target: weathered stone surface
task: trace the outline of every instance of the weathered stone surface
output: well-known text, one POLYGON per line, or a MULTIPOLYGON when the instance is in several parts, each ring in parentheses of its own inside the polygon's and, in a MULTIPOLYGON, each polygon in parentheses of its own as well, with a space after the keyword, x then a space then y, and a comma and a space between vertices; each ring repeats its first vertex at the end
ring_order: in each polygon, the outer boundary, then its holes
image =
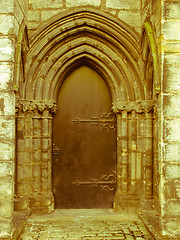
POLYGON ((100 6, 101 0, 76 0, 72 1, 70 0, 66 0, 66 6, 69 7, 75 7, 88 5, 95 6, 100 6))
MULTIPOLYGON (((14 196, 14 183, 13 174, 12 176, 8 176, 0 177, 0 188, 1 196, 0 198, 5 200, 5 198, 7 202, 13 201, 12 200, 14 196)), ((9 209, 10 213, 11 215, 12 213, 12 208, 9 209)), ((2 205, 1 206, 2 208, 2 205)))
POLYGON ((180 75, 180 54, 165 54, 164 59, 164 78, 163 91, 166 92, 177 92, 177 94, 180 90, 180 81, 179 83, 180 75))
MULTIPOLYGON (((170 94, 166 94, 168 95, 164 95, 163 98, 164 109, 163 113, 164 111, 164 116, 167 117, 176 117, 178 118, 180 115, 180 95, 170 94)), ((179 120, 177 119, 177 123, 179 123, 179 120)))
POLYGON ((169 164, 165 166, 165 178, 170 179, 179 179, 180 177, 180 165, 176 164, 169 164))
POLYGON ((141 1, 139 0, 134 1, 128 0, 120 0, 122 1, 116 0, 106 0, 106 5, 108 8, 123 9, 140 9, 141 5, 141 1))
POLYGON ((164 4, 165 4, 164 7, 164 15, 165 19, 179 19, 180 17, 180 5, 178 1, 169 2, 165 1, 164 4))
POLYGON ((0 80, 1 78, 0 85, 0 90, 3 90, 12 89, 13 86, 12 81, 13 69, 13 65, 11 64, 0 64, 0 80))
POLYGON ((141 15, 140 11, 136 10, 138 11, 120 11, 118 15, 119 19, 120 19, 131 26, 136 27, 141 25, 141 15))
POLYGON ((0 102, 0 111, 2 111, 4 115, 14 115, 15 113, 15 99, 14 92, 12 91, 10 91, 6 93, 1 93, 0 102), (1 99, 5 100, 4 101, 4 106, 2 109, 1 104, 1 99))
POLYGON ((11 161, 14 157, 14 153, 15 153, 13 148, 14 146, 14 142, 10 143, 7 143, 1 140, 0 145, 1 150, 0 155, 0 159, 3 160, 11 161))
POLYGON ((9 34, 13 34, 13 30, 14 24, 13 25, 14 21, 14 17, 10 15, 0 15, 0 34, 5 34, 5 35, 9 34))
POLYGON ((179 162, 180 150, 180 143, 178 142, 174 143, 176 142, 169 142, 165 144, 165 161, 170 162, 179 162))
POLYGON ((15 120, 12 118, 11 117, 7 118, 0 117, 0 129, 1 127, 0 138, 3 139, 7 139, 7 140, 11 139, 15 139, 15 130, 14 132, 15 124, 15 120))
POLYGON ((180 32, 176 30, 179 29, 180 29, 180 21, 165 21, 162 26, 164 38, 167 40, 180 40, 180 32))
POLYGON ((40 0, 36 1, 38 0, 31 0, 30 4, 30 8, 36 9, 51 8, 61 8, 63 5, 63 0, 40 0))
POLYGON ((14 49, 15 51, 14 46, 12 40, 9 39, 4 37, 0 37, 0 61, 13 61, 14 59, 14 49))
POLYGON ((13 176, 14 172, 14 164, 11 162, 6 162, 8 161, 4 162, 1 162, 0 160, 0 176, 3 177, 9 176, 13 176))
POLYGON ((180 143, 179 139, 180 125, 180 118, 176 118, 178 119, 173 119, 165 120, 164 123, 164 127, 165 137, 166 141, 179 141, 180 143))
POLYGON ((179 218, 175 219, 177 218, 172 218, 172 217, 170 218, 164 218, 163 221, 164 226, 163 230, 163 234, 169 236, 180 236, 180 232, 179 228, 180 222, 179 218))
POLYGON ((13 13, 14 9, 13 7, 14 5, 14 0, 1 0, 1 4, 0 9, 1 13, 13 13))
POLYGON ((58 9, 56 10, 49 10, 41 11, 41 20, 44 21, 48 20, 49 19, 57 14, 61 12, 62 11, 58 9))
POLYGON ((41 14, 40 10, 29 10, 28 13, 28 21, 40 21, 41 14))

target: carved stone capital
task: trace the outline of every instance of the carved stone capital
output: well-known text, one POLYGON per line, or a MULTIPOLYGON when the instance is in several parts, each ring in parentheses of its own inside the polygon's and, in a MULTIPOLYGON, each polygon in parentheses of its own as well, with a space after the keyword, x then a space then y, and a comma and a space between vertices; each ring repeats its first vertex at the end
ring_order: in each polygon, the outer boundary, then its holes
POLYGON ((16 104, 16 110, 19 111, 17 110, 21 109, 23 113, 37 110, 41 112, 45 111, 46 110, 47 110, 52 113, 56 113, 57 109, 57 106, 55 102, 46 100, 21 100, 17 99, 16 104))
POLYGON ((155 105, 155 101, 151 100, 143 100, 139 101, 122 101, 124 102, 119 101, 118 103, 116 102, 113 103, 113 105, 112 110, 116 113, 122 113, 123 111, 130 112, 134 111, 138 113, 147 113, 151 111, 155 105))

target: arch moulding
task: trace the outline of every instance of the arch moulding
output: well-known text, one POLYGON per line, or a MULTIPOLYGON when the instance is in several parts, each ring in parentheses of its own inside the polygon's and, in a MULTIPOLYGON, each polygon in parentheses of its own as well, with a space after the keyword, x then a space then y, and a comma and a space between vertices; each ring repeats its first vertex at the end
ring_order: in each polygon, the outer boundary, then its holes
MULTIPOLYGON (((49 212, 53 210, 54 206, 54 200, 52 192, 51 180, 52 156, 52 123, 53 115, 56 111, 56 102, 60 88, 68 74, 81 65, 87 65, 92 68, 100 74, 106 82, 112 97, 112 108, 117 116, 117 190, 114 202, 114 207, 118 210, 122 205, 122 198, 138 200, 139 196, 138 193, 141 180, 145 180, 147 189, 145 191, 148 196, 151 195, 151 188, 152 182, 151 175, 148 171, 144 174, 137 170, 138 166, 143 166, 148 148, 143 149, 138 141, 138 129, 142 122, 150 124, 147 119, 151 119, 151 113, 154 103, 151 99, 146 98, 146 94, 143 73, 141 69, 142 59, 141 61, 140 41, 139 36, 127 25, 110 14, 104 13, 92 8, 78 8, 78 10, 69 11, 55 16, 44 25, 37 30, 36 33, 29 37, 29 47, 26 58, 25 73, 25 79, 21 84, 19 96, 16 107, 17 109, 17 162, 20 163, 17 172, 24 171, 28 168, 30 173, 17 182, 17 187, 18 209, 22 210, 30 207, 35 212, 40 211, 49 212), (133 165, 134 155, 136 160, 136 168, 133 173, 129 166, 133 165), (26 160, 22 157, 26 154, 26 160), (130 139, 128 135, 133 135, 130 139)), ((145 139, 146 135, 141 128, 140 138, 145 139)), ((148 135, 146 143, 150 145, 148 135)))

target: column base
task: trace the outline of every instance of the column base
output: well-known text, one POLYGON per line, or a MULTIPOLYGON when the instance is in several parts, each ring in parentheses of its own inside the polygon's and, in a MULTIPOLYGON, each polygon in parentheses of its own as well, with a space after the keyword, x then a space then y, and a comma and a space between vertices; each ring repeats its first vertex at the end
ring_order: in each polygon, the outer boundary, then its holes
POLYGON ((14 211, 25 211, 29 209, 29 198, 27 197, 15 197, 14 200, 14 211))
POLYGON ((29 202, 31 210, 32 213, 37 214, 42 214, 49 213, 54 211, 54 197, 52 193, 51 192, 49 193, 33 194, 30 198, 29 202))
POLYGON ((114 205, 113 208, 115 212, 124 212, 137 213, 139 209, 139 198, 137 196, 133 196, 123 195, 120 193, 116 193, 114 201, 114 205))

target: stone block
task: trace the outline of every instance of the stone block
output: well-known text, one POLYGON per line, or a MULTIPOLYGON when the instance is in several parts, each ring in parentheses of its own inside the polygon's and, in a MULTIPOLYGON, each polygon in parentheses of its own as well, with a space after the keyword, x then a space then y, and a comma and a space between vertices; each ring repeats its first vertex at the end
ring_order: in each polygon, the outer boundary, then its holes
POLYGON ((41 21, 46 21, 60 12, 62 11, 58 9, 56 10, 47 10, 41 11, 41 21))
POLYGON ((180 17, 180 6, 179 1, 168 2, 166 0, 164 3, 164 18, 167 19, 179 19, 180 17))
POLYGON ((163 218, 163 235, 168 235, 172 238, 170 239, 180 239, 178 238, 176 237, 179 236, 180 236, 180 227, 179 229, 180 223, 180 219, 178 218, 174 218, 170 217, 172 218, 163 218))
POLYGON ((0 176, 3 177, 9 176, 13 176, 14 172, 14 163, 12 162, 1 162, 0 160, 0 176))
POLYGON ((0 117, 0 130, 1 128, 0 134, 0 138, 3 139, 7 139, 7 140, 11 139, 15 139, 15 122, 14 118, 6 118, 0 117))
POLYGON ((40 23, 41 22, 29 22, 28 25, 28 29, 32 30, 33 29, 34 30, 35 28, 35 30, 39 27, 40 23))
POLYGON ((175 193, 175 187, 174 180, 166 180, 164 184, 164 195, 165 199, 174 199, 176 194, 175 193))
POLYGON ((179 142, 180 144, 180 118, 174 118, 176 119, 172 119, 166 120, 164 122, 164 136, 165 142, 179 142))
POLYGON ((29 10, 28 13, 28 21, 40 21, 40 19, 41 11, 39 10, 29 10))
POLYGON ((15 50, 13 42, 11 39, 4 37, 0 37, 0 61, 13 61, 14 59, 14 48, 15 50))
POLYGON ((165 151, 164 160, 167 162, 179 162, 180 150, 180 145, 179 143, 171 142, 167 142, 169 143, 165 143, 165 151))
POLYGON ((101 2, 101 0, 73 0, 75 1, 70 0, 66 0, 66 7, 75 7, 88 5, 95 6, 100 6, 101 2))
POLYGON ((175 192, 175 196, 179 201, 180 197, 180 179, 174 181, 175 192))
POLYGON ((12 142, 7 143, 1 140, 0 143, 0 150, 1 148, 0 155, 0 159, 6 161, 10 161, 14 159, 15 153, 15 149, 14 149, 15 147, 13 142, 11 143, 12 142))
POLYGON ((116 0, 106 0, 106 7, 110 8, 121 9, 139 9, 140 11, 141 5, 141 1, 139 0, 134 1, 130 0, 120 0, 122 1, 116 0))
POLYGON ((0 34, 6 34, 4 35, 13 34, 14 26, 14 16, 10 15, 0 15, 0 34))
POLYGON ((12 64, 8 64, 4 63, 6 64, 0 64, 0 80, 1 78, 0 85, 0 90, 6 90, 9 89, 7 90, 11 89, 12 91, 13 85, 13 66, 12 64))
POLYGON ((136 10, 138 11, 120 11, 118 15, 119 19, 120 19, 129 25, 134 27, 141 26, 141 15, 140 11, 136 10))
POLYGON ((176 179, 180 178, 180 165, 176 164, 169 164, 167 165, 166 165, 164 170, 165 170, 164 172, 166 180, 167 179, 176 179))
POLYGON ((0 9, 1 13, 13 13, 14 9, 14 0, 1 0, 0 5, 0 9))
POLYGON ((163 87, 163 92, 180 92, 180 80, 179 82, 180 76, 180 54, 165 54, 164 57, 164 71, 163 76, 164 80, 163 87))
MULTIPOLYGON (((164 117, 168 118, 171 117, 169 118, 176 117, 180 117, 180 95, 175 95, 167 94, 169 95, 164 95, 163 97, 164 111, 163 109, 164 117)), ((177 133, 176 134, 177 136, 177 133)))
POLYGON ((166 216, 176 217, 180 215, 180 202, 179 202, 175 200, 169 200, 165 203, 164 210, 166 212, 166 216))
POLYGON ((49 145, 49 139, 42 139, 42 151, 44 152, 48 151, 49 145))
POLYGON ((11 234, 13 226, 12 225, 11 219, 10 219, 6 221, 4 220, 0 220, 0 239, 4 240, 4 239, 8 240, 11 239, 11 234))
POLYGON ((180 45, 179 41, 174 41, 168 42, 169 41, 165 42, 164 43, 164 47, 162 44, 163 48, 162 48, 164 52, 169 53, 179 53, 180 51, 180 45))
POLYGON ((33 139, 33 150, 36 151, 41 150, 41 139, 39 138, 35 139, 33 139))
POLYGON ((41 177, 41 164, 39 163, 40 164, 33 165, 32 173, 32 177, 34 178, 38 177, 36 178, 41 177))
POLYGON ((1 93, 0 100, 0 115, 11 115, 11 116, 15 115, 15 99, 14 92, 12 91, 10 91, 6 93, 1 93))
POLYGON ((1 192, 0 198, 3 199, 7 199, 5 200, 12 199, 13 199, 14 195, 14 180, 12 176, 5 176, 7 177, 3 176, 5 177, 0 177, 0 194, 1 192))
POLYGON ((0 219, 3 218, 12 218, 13 212, 13 203, 12 199, 7 199, 7 197, 5 201, 5 199, 0 197, 0 219))
POLYGON ((177 30, 180 29, 180 21, 164 21, 166 22, 162 23, 162 30, 165 40, 180 40, 180 31, 177 30))
POLYGON ((25 165, 24 168, 23 172, 24 174, 24 178, 27 179, 33 178, 32 177, 32 165, 25 165))
POLYGON ((33 9, 43 9, 50 8, 48 9, 52 8, 50 9, 61 8, 63 5, 63 0, 31 0, 30 8, 33 9))

